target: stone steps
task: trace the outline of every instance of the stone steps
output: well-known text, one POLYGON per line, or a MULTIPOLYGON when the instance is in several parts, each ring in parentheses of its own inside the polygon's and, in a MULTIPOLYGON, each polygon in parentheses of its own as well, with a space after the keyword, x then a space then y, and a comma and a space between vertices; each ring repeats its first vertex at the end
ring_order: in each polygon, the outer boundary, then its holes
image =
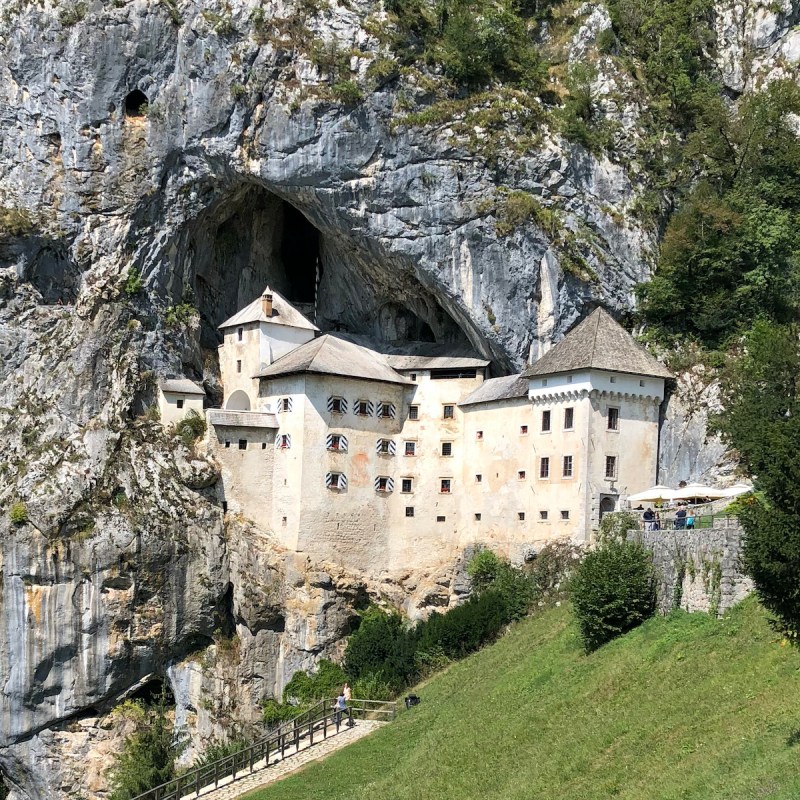
POLYGON ((323 740, 316 738, 314 744, 310 745, 306 739, 301 740, 299 752, 292 748, 283 759, 277 754, 270 757, 270 764, 266 765, 263 760, 255 764, 253 774, 248 769, 239 772, 237 781, 230 777, 221 780, 218 789, 212 785, 205 788, 198 795, 192 794, 185 796, 182 800, 191 800, 196 797, 201 797, 205 800, 231 800, 255 789, 281 779, 309 762, 323 758, 335 751, 367 735, 387 723, 369 720, 357 720, 351 729, 343 725, 338 733, 333 733, 323 740))

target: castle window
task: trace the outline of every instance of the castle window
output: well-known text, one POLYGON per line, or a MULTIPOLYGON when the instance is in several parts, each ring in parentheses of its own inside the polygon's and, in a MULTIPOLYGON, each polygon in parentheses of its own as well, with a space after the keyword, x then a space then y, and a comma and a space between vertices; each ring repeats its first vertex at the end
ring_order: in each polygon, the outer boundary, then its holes
POLYGON ((549 432, 551 429, 551 410, 543 410, 541 418, 541 432, 549 432))
POLYGON ((266 449, 267 448, 267 444, 266 442, 262 442, 262 446, 261 444, 262 449, 266 449))
POLYGON ((408 420, 419 420, 419 405, 410 405, 408 409, 408 420))
POLYGON ((525 512, 518 512, 518 520, 520 521, 524 521, 525 519, 525 512))
POLYGON ((283 450, 291 448, 291 434, 281 434, 276 437, 276 449, 280 449, 283 450))
POLYGON ((236 365, 237 369, 237 373, 241 373, 242 371, 242 362, 241 360, 237 360, 236 365))
POLYGON ((475 521, 480 521, 482 517, 482 515, 480 512, 476 512, 474 515, 474 516, 475 521))
POLYGON ((229 441, 225 441, 224 446, 226 449, 229 448, 230 448, 231 442, 229 441))
POLYGON ((548 511, 546 510, 540 510, 539 513, 539 519, 542 521, 546 521, 548 518, 548 511))
POLYGON ((440 493, 451 493, 451 479, 445 478, 440 479, 440 493))
POLYGON ((237 339, 239 342, 243 341, 243 328, 239 327, 237 330, 237 339))
POLYGON ((355 406, 355 414, 359 416, 372 416, 373 412, 373 405, 371 401, 361 400, 357 400, 355 406))
POLYGON ((376 443, 376 453, 380 455, 387 455, 394 456, 396 453, 396 444, 393 440, 387 439, 378 439, 376 443))
POLYGON ((246 450, 247 448, 248 443, 246 439, 242 439, 238 440, 238 449, 241 450, 246 450))
POLYGON ((573 458, 570 454, 563 457, 562 476, 566 478, 571 478, 573 475, 573 458))
POLYGON ((452 456, 452 442, 442 442, 441 449, 441 455, 447 457, 452 456))
POLYGON ((619 429, 619 408, 609 407, 607 414, 607 429, 615 431, 619 429))
POLYGON ((443 419, 454 419, 454 405, 447 404, 443 406, 443 419))
POLYGON ((401 493, 411 493, 413 485, 413 480, 410 478, 403 478, 401 482, 401 493))
POLYGON ((476 431, 476 440, 481 441, 482 441, 484 437, 484 433, 483 430, 480 430, 476 431))
POLYGON ((564 430, 572 430, 574 426, 574 409, 571 407, 564 409, 564 430))
POLYGON ((389 419, 390 418, 394 418, 396 413, 394 404, 390 403, 383 402, 379 402, 377 408, 377 416, 383 418, 389 419))
POLYGON ((404 444, 404 455, 410 457, 416 455, 416 442, 412 441, 406 441, 404 444))
POLYGON ((517 474, 518 479, 523 481, 526 477, 526 471, 524 470, 519 470, 517 474))
POLYGON ((644 380, 640 380, 639 382, 639 386, 641 387, 645 387, 645 382, 644 380))
POLYGON ((343 473, 327 472, 325 482, 326 488, 334 490, 344 490, 347 486, 347 478, 343 473))
POLYGON ((570 518, 570 514, 569 510, 562 510, 560 513, 562 521, 563 520, 567 520, 570 518))
POLYGON ((573 377, 572 375, 568 375, 566 378, 566 382, 570 385, 573 381, 573 377))
POLYGON ((347 410, 347 404, 345 399, 340 397, 329 397, 328 400, 327 407, 329 412, 335 414, 344 414, 347 410))
POLYGON ((475 482, 477 483, 481 483, 482 481, 482 474, 476 474, 475 477, 475 482))
POLYGON ((183 409, 185 400, 184 398, 178 398, 176 402, 176 405, 178 409, 183 409))
POLYGON ((439 522, 444 522, 446 521, 446 517, 442 515, 440 515, 436 517, 436 521, 439 522))
POLYGON ((540 460, 540 479, 545 479, 549 478, 549 457, 542 457, 540 460))
POLYGON ((521 425, 520 428, 520 435, 527 435, 528 433, 528 425, 521 425))
POLYGON ((546 379, 542 379, 541 384, 542 387, 547 387, 548 383, 548 379, 544 378, 546 379))
POLYGON ((412 381, 416 381, 417 379, 417 375, 416 373, 412 373, 410 374, 410 378, 412 381))
POLYGON ((617 476, 617 460, 616 456, 606 456, 605 463, 605 477, 608 479, 615 479, 617 476))
POLYGON ((610 383, 616 383, 616 379, 617 380, 615 376, 610 376, 610 383))
POLYGON ((278 402, 278 412, 291 412, 293 403, 291 397, 287 397, 285 398, 280 398, 278 402))
POLYGON ((339 434, 329 434, 326 439, 326 447, 329 451, 340 452, 346 452, 348 448, 348 442, 346 436, 339 434))
POLYGON ((392 492, 394 488, 394 483, 392 478, 387 476, 380 476, 375 479, 374 487, 377 492, 386 493, 392 492))
POLYGON ((407 518, 414 517, 414 507, 405 507, 405 515, 407 518))
POLYGON ((286 516, 282 516, 282 526, 284 526, 284 528, 287 524, 287 518, 286 516))

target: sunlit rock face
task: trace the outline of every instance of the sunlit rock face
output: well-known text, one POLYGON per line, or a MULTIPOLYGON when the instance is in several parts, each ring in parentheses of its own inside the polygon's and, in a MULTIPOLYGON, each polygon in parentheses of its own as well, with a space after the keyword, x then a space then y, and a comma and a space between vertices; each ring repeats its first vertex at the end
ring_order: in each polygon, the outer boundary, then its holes
MULTIPOLYGON (((381 10, 365 1, 331 4, 313 14, 280 1, 60 3, 6 0, 0 13, 0 518, 0 764, 13 798, 104 797, 106 783, 99 767, 78 787, 81 761, 102 762, 119 732, 104 719, 115 702, 151 676, 166 676, 197 745, 221 731, 197 697, 206 692, 218 716, 236 699, 237 724, 253 723, 261 698, 278 694, 293 670, 338 652, 357 608, 368 598, 383 598, 413 615, 454 602, 467 590, 461 565, 435 564, 416 575, 363 575, 280 550, 266 534, 241 521, 225 526, 216 494, 217 466, 148 419, 158 377, 183 375, 204 383, 211 400, 219 399, 218 324, 271 284, 325 329, 342 329, 387 341, 406 338, 470 344, 504 373, 538 356, 594 304, 622 312, 632 307, 634 286, 652 272, 657 235, 632 212, 647 182, 634 158, 639 103, 629 77, 600 57, 595 87, 603 110, 620 124, 615 158, 595 157, 543 127, 537 146, 493 160, 463 142, 445 121, 424 129, 397 125, 403 99, 396 79, 369 84, 366 71, 380 48, 367 18, 381 10), (347 48, 353 75, 370 89, 351 106, 330 100, 329 81, 289 34, 299 17, 312 37, 347 48), (567 269, 560 243, 530 215, 499 233, 502 190, 524 192, 559 213, 588 270, 567 269), (218 666, 215 636, 238 636, 237 663, 218 666), (9 510, 23 501, 27 520, 12 524, 9 510), (209 652, 204 674, 193 654, 209 652)), ((748 83, 744 63, 761 75, 798 57, 792 10, 740 14, 719 7, 720 61, 734 90, 748 83), (745 60, 749 40, 763 42, 769 57, 745 60)), ((672 476, 689 479, 709 476, 702 430, 680 437, 685 421, 677 405, 667 416, 673 444, 661 444, 672 476)), ((608 18, 601 4, 585 4, 568 54, 572 61, 583 59, 608 18)))

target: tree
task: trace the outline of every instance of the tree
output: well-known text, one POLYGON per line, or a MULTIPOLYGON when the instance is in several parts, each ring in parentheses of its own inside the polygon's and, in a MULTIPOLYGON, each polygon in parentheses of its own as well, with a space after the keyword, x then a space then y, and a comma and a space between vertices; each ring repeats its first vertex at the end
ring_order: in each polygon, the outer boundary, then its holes
POLYGON ((641 544, 624 540, 611 540, 587 555, 576 572, 572 585, 572 600, 585 650, 591 652, 617 636, 637 626, 655 612, 655 598, 653 568, 650 554, 641 544))
POLYGON ((753 578, 758 596, 765 607, 777 616, 776 626, 793 641, 797 642, 800 629, 800 460, 797 455, 800 450, 800 343, 797 324, 780 325, 759 319, 745 338, 742 355, 726 370, 722 384, 725 409, 718 421, 718 428, 730 444, 737 449, 742 464, 755 479, 756 486, 763 492, 767 502, 754 502, 738 515, 744 527, 743 557, 746 570, 753 578))
POLYGON ((126 740, 110 772, 111 800, 128 800, 175 777, 175 763, 186 744, 175 737, 172 723, 169 718, 166 692, 164 689, 155 704, 146 711, 143 722, 133 734, 126 740))

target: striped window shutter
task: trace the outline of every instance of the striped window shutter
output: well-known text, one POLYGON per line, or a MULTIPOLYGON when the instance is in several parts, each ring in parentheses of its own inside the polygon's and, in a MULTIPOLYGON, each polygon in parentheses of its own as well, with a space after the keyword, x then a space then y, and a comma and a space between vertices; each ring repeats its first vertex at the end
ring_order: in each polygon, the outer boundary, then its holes
POLYGON ((380 401, 377 405, 377 416, 380 417, 382 416, 383 408, 384 404, 380 401))
POLYGON ((378 476, 374 482, 374 487, 376 491, 393 492, 394 488, 394 482, 393 478, 384 476, 378 476), (385 488, 381 489, 381 483, 383 480, 385 483, 385 488))
MULTIPOLYGON (((346 436, 338 433, 339 441, 339 445, 337 449, 340 451, 347 451, 348 447, 348 442, 346 436)), ((333 449, 333 442, 334 434, 329 434, 326 439, 326 448, 330 450, 333 449)))
POLYGON ((327 405, 327 411, 332 412, 333 410, 334 402, 338 400, 339 401, 341 413, 346 413, 348 409, 347 399, 332 396, 328 398, 327 405))
POLYGON ((346 476, 342 473, 335 473, 327 472, 325 482, 326 488, 334 488, 334 476, 335 474, 338 478, 338 484, 335 488, 342 489, 347 489, 347 480, 346 476))
POLYGON ((396 411, 395 404, 391 403, 393 404, 388 404, 389 413, 389 417, 393 419, 394 419, 396 415, 396 411))
POLYGON ((333 475, 331 472, 327 472, 329 473, 326 473, 325 484, 326 488, 331 488, 333 481, 333 475))
POLYGON ((375 408, 373 402, 369 401, 357 400, 356 403, 356 409, 358 409, 358 404, 363 403, 361 402, 366 402, 366 416, 373 416, 375 412, 375 408))
POLYGON ((293 399, 290 397, 286 398, 280 398, 278 402, 278 414, 285 411, 289 412, 292 411, 293 403, 293 399))
POLYGON ((291 434, 280 434, 276 439, 276 449, 287 449, 291 448, 291 434))
POLYGON ((396 455, 396 444, 394 440, 378 439, 376 442, 376 453, 380 455, 381 454, 396 455))

